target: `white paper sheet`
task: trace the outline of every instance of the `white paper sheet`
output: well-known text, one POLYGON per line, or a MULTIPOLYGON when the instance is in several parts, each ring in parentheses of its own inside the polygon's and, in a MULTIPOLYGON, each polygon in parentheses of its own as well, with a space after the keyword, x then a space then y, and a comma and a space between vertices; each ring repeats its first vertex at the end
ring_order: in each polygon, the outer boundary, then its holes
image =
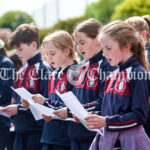
POLYGON ((29 102, 29 104, 34 104, 34 101, 32 99, 32 94, 26 90, 26 89, 22 87, 23 88, 19 88, 13 89, 15 88, 11 87, 21 98, 29 102))
POLYGON ((29 106, 32 113, 36 121, 37 120, 43 119, 42 115, 40 114, 46 114, 44 115, 52 116, 54 120, 55 119, 61 119, 59 118, 53 114, 54 110, 51 108, 49 108, 40 104, 35 103, 32 99, 32 94, 26 90, 26 89, 22 87, 23 88, 18 88, 16 89, 12 88, 21 98, 29 102, 30 106, 29 106))
POLYGON ((0 107, 0 115, 10 118, 9 117, 3 110, 2 112, 3 107, 0 107))
POLYGON ((89 115, 88 113, 84 108, 76 97, 71 91, 61 94, 57 91, 56 92, 57 94, 62 100, 71 111, 73 114, 79 118, 81 122, 88 130, 97 132, 102 135, 102 134, 99 129, 88 129, 86 126, 85 120, 84 119, 89 115))

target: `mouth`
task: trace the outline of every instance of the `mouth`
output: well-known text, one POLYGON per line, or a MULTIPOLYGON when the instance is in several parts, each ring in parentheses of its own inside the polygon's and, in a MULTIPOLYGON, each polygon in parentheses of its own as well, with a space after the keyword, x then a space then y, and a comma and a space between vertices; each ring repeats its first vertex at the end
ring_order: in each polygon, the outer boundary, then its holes
POLYGON ((52 62, 51 61, 51 65, 54 65, 56 63, 52 62))
POLYGON ((112 59, 108 59, 106 60, 110 63, 112 59))
POLYGON ((81 52, 81 55, 85 55, 85 52, 81 52))
POLYGON ((22 57, 18 57, 20 61, 21 59, 22 61, 22 57))

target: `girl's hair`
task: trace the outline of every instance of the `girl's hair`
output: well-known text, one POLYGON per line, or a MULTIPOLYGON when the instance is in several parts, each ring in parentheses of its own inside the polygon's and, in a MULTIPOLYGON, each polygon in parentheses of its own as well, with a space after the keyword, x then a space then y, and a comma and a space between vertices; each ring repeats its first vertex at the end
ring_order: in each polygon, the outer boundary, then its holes
POLYGON ((1 54, 5 56, 7 56, 5 46, 4 48, 5 44, 3 41, 3 40, 0 39, 0 54, 1 54))
POLYGON ((70 50, 69 58, 70 57, 74 59, 75 59, 74 47, 73 40, 71 36, 68 32, 64 31, 57 31, 53 33, 46 36, 43 41, 42 44, 43 50, 44 48, 44 44, 49 42, 52 41, 55 46, 63 51, 64 50, 67 48, 71 49, 70 50))
POLYGON ((100 39, 107 36, 118 42, 118 43, 121 48, 125 46, 129 43, 131 44, 131 52, 133 52, 136 57, 144 68, 148 71, 148 67, 147 65, 145 56, 144 51, 145 51, 144 47, 144 43, 142 39, 138 33, 137 35, 137 33, 133 27, 127 23, 123 21, 114 21, 104 26, 101 30, 99 34, 99 39, 100 39))
POLYGON ((136 31, 140 31, 141 32, 145 30, 145 32, 146 30, 148 34, 147 35, 147 42, 149 40, 150 36, 150 18, 146 15, 141 17, 139 16, 134 16, 127 19, 126 22, 130 24, 133 28, 135 28, 136 31))
POLYGON ((81 32, 85 33, 88 37, 93 39, 96 38, 99 32, 99 30, 102 26, 102 24, 98 21, 97 20, 92 18, 93 19, 89 19, 79 23, 75 28, 73 32, 73 37, 76 32, 81 32))

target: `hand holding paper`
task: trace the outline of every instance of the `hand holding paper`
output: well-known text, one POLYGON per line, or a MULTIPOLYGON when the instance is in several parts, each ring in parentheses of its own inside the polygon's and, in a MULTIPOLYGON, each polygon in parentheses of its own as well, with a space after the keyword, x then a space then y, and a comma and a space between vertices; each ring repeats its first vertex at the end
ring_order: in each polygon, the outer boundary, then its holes
MULTIPOLYGON (((85 122, 85 118, 89 116, 88 112, 86 111, 79 101, 71 91, 67 92, 63 94, 60 94, 57 90, 56 92, 57 94, 62 100, 71 111, 74 115, 78 117, 82 124, 88 129, 85 122)), ((102 134, 99 129, 89 129, 89 130, 98 132, 98 133, 102 135, 102 134)))
POLYGON ((3 111, 3 108, 5 107, 0 107, 0 115, 7 117, 9 117, 6 112, 3 111))
POLYGON ((49 108, 40 104, 35 103, 32 98, 33 95, 26 90, 26 89, 22 87, 23 88, 18 88, 16 89, 12 88, 21 98, 27 101, 30 105, 31 106, 29 106, 32 113, 36 121, 37 120, 43 119, 42 115, 40 114, 44 114, 48 116, 51 116, 55 119, 61 119, 59 118, 53 114, 54 110, 51 108, 49 108))

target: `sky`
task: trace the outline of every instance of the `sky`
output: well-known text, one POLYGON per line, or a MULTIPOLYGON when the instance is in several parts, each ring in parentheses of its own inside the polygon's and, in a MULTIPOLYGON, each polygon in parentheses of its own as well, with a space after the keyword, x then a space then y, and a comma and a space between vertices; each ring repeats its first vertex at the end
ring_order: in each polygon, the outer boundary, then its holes
POLYGON ((58 17, 58 15, 56 12, 55 7, 56 1, 59 1, 59 19, 63 20, 69 18, 81 16, 84 13, 86 4, 90 4, 92 2, 99 1, 97 0, 0 0, 0 17, 5 13, 8 11, 12 11, 17 10, 24 11, 33 16, 33 17, 37 24, 41 27, 47 27, 54 24, 56 21, 56 17, 58 17), (43 14, 44 10, 46 15, 47 14, 44 21, 43 20, 43 14), (46 9, 46 10, 43 9, 47 8, 46 9), (49 15, 50 14, 52 15, 49 15))

